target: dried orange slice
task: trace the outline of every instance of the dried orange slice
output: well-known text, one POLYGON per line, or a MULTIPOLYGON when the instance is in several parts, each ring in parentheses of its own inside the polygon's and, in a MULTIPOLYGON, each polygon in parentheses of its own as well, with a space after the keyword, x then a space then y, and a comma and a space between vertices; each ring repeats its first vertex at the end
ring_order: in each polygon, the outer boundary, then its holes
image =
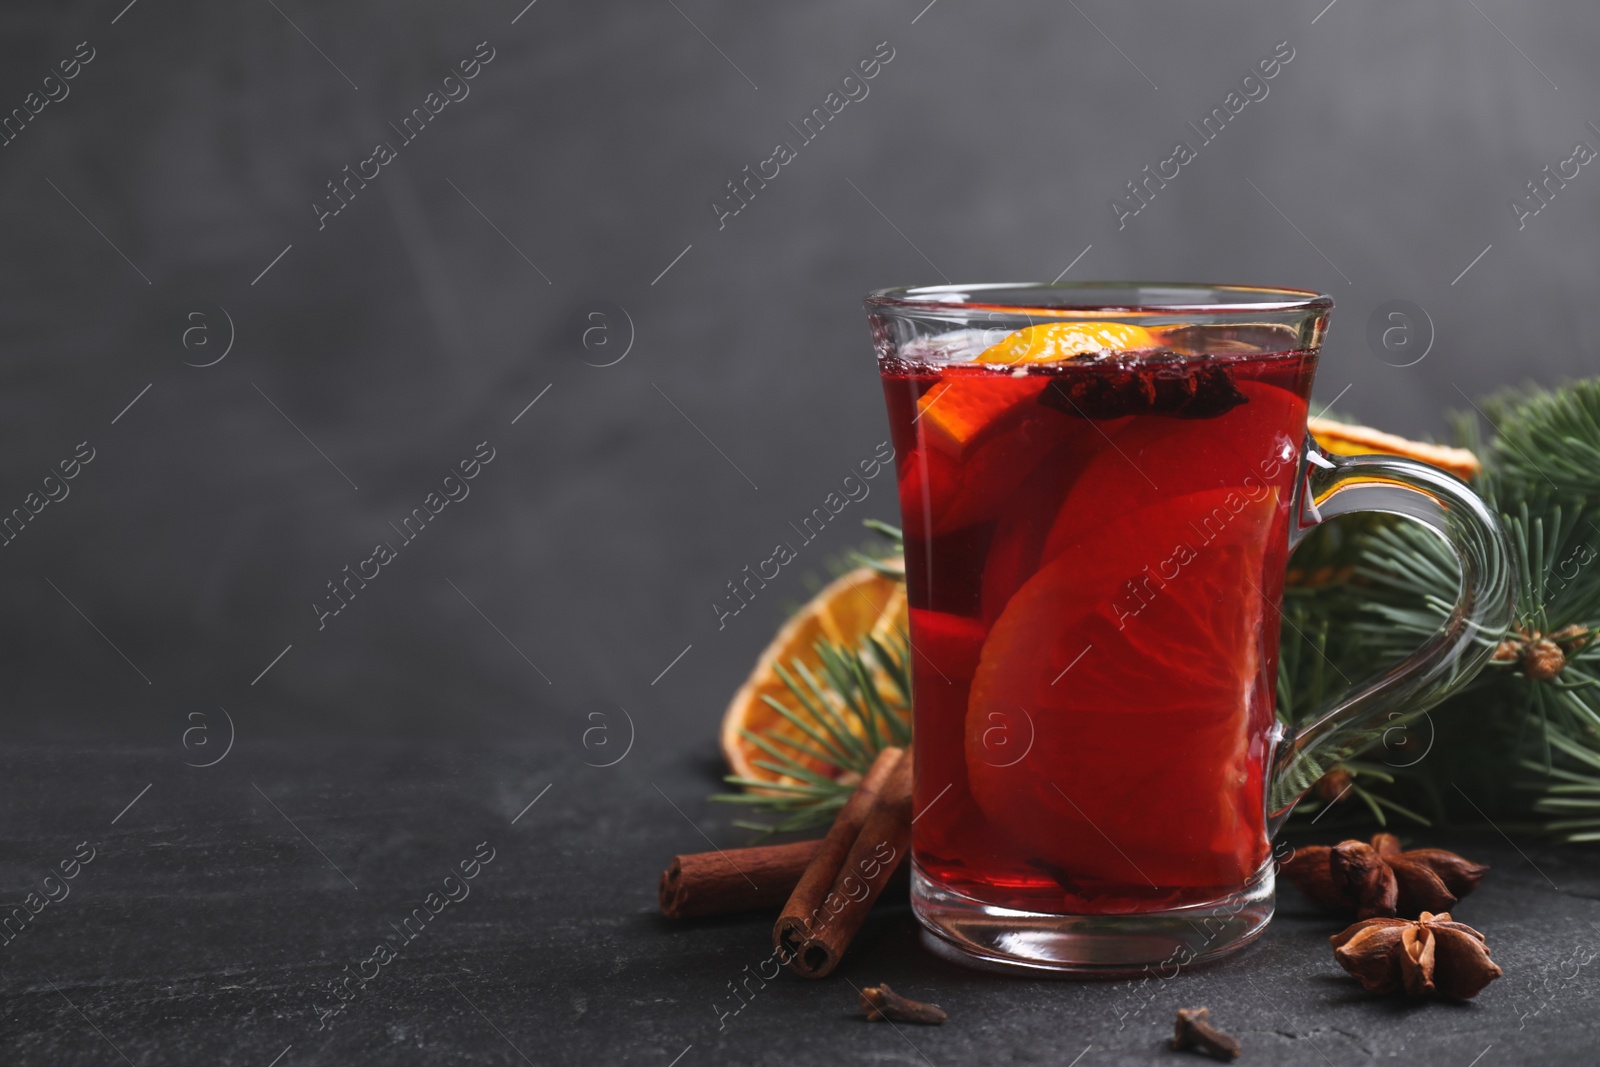
MULTIPOLYGON (((815 748, 802 731, 762 699, 769 696, 804 717, 807 713, 776 671, 780 665, 794 676, 793 661, 798 660, 817 676, 822 667, 813 645, 822 639, 854 650, 869 635, 886 644, 908 631, 905 584, 862 566, 833 581, 792 616, 762 653, 754 669, 728 705, 721 725, 721 747, 733 774, 749 779, 794 785, 797 780, 756 764, 759 759, 771 762, 771 757, 744 736, 744 731, 759 734, 802 765, 828 776, 839 776, 840 770, 784 743, 788 739, 815 748)), ((885 676, 879 687, 887 696, 893 686, 885 676)), ((848 716, 842 716, 847 726, 855 722, 848 716)))
POLYGON ((1369 427, 1343 423, 1323 418, 1310 418, 1306 426, 1320 445, 1329 452, 1341 455, 1381 453, 1409 458, 1438 467, 1464 480, 1469 480, 1481 471, 1481 465, 1477 456, 1469 450, 1411 440, 1369 427))
MULTIPOLYGON (((991 380, 968 381, 952 377, 934 386, 918 400, 918 416, 927 442, 958 460, 1009 413, 1034 400, 1047 384, 1045 380, 1021 380, 1009 389, 997 389, 991 380)), ((1060 362, 1097 352, 1147 349, 1160 344, 1154 334, 1140 326, 1114 322, 1051 322, 1015 331, 977 356, 978 364, 1016 366, 1060 362)))

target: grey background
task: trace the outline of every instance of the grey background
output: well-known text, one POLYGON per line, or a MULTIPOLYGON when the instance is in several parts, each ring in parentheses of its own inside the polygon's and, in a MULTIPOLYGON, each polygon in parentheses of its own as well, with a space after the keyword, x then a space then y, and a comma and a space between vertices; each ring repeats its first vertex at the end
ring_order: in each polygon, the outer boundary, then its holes
MULTIPOLYGON (((710 605, 887 437, 859 296, 871 288, 942 280, 1197 279, 1320 287, 1338 300, 1317 397, 1400 433, 1442 433, 1446 408, 1524 378, 1549 383, 1591 371, 1597 187, 1589 166, 1519 232, 1507 199, 1594 132, 1596 17, 1586 5, 1472 0, 1117 4, 895 0, 752 5, 685 0, 411 3, 112 1, 0 8, 0 114, 7 114, 85 39, 97 56, 0 154, 1 512, 17 506, 84 440, 96 459, 0 553, 2 891, 16 897, 84 837, 105 857, 0 960, 0 1047, 20 1063, 177 1062, 523 1062, 521 1049, 565 1062, 741 1061, 1064 1062, 1168 1062, 1159 1044, 1179 994, 1119 1029, 1117 987, 1011 982, 929 961, 904 910, 885 909, 844 975, 942 999, 961 1023, 911 1043, 853 1021, 842 985, 781 982, 726 1036, 710 1006, 766 940, 762 916, 672 928, 654 916, 654 876, 669 855, 743 840, 715 804, 719 712, 809 577, 867 538, 856 520, 895 517, 887 474, 722 630, 710 605), (312 996, 484 836, 507 855, 476 899, 329 1037, 316 1035, 312 996), (1108 203, 1285 40, 1295 59, 1122 230, 1108 203), (484 440, 496 458, 346 609, 319 631, 312 604, 484 440), (722 230, 709 204, 886 40, 894 60, 722 230), (485 40, 496 58, 323 230, 310 205, 485 40), (1368 318, 1397 299, 1417 304, 1420 363, 1368 344, 1368 318), (804 1026, 821 1028, 811 1044, 774 1043, 804 1026)), ((1318 954, 1329 928, 1294 898, 1253 954, 1185 984, 1275 1062, 1352 1064, 1401 1053, 1421 1063, 1548 1061, 1592 1042, 1592 974, 1568 977, 1596 925, 1591 856, 1574 850, 1518 850, 1493 836, 1459 846, 1498 867, 1474 906, 1509 977, 1460 1013, 1368 1002, 1318 954)))
POLYGON ((895 514, 886 477, 748 609, 719 633, 710 603, 887 436, 858 297, 872 287, 935 280, 1051 279, 1083 253, 1068 277, 1213 279, 1324 288, 1338 300, 1317 396, 1396 432, 1443 432, 1446 408, 1525 377, 1553 383, 1593 365, 1584 319, 1597 279, 1590 167, 1519 233, 1507 199, 1592 132, 1596 20, 1582 5, 1176 3, 1147 5, 921 2, 719 6, 694 0, 593 4, 511 4, 138 3, 6 6, 0 104, 11 109, 84 39, 98 55, 0 156, 5 508, 13 507, 84 439, 98 457, 0 556, 6 734, 172 740, 190 710, 226 707, 258 734, 307 731, 536 737, 576 744, 589 700, 620 703, 662 743, 706 748, 718 710, 809 574, 864 538, 855 519, 895 514), (360 598, 319 633, 311 604, 485 438, 498 458, 360 598), (353 165, 483 40, 497 58, 320 233, 310 205, 346 164, 353 165), (1107 202, 1196 123, 1283 40, 1295 59, 1120 232, 1107 202), (720 232, 709 202, 780 140, 883 40, 895 51, 871 86, 720 232), (1395 298, 1426 308, 1437 333, 1426 360, 1395 369, 1368 348, 1365 320, 1395 298), (237 328, 232 353, 205 369, 226 331, 217 304, 237 328), (193 321, 209 324, 212 349, 183 347, 193 321))

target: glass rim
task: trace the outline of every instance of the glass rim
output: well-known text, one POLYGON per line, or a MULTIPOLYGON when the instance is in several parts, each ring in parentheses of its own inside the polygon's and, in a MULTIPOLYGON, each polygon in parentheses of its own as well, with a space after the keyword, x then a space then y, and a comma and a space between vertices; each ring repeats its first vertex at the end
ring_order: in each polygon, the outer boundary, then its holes
POLYGON ((1017 315, 1068 316, 1085 312, 1126 316, 1142 314, 1168 315, 1176 313, 1221 315, 1328 311, 1335 305, 1331 295, 1310 289, 1219 283, 1141 281, 1077 281, 1044 283, 1040 282, 952 284, 884 288, 870 292, 864 299, 865 306, 872 311, 937 313, 957 311, 992 312, 1017 315), (1141 301, 1114 304, 1106 301, 1058 302, 983 299, 983 293, 1035 293, 1065 295, 1080 291, 1144 290, 1189 291, 1197 296, 1224 293, 1258 298, 1221 302, 1214 299, 1141 301))

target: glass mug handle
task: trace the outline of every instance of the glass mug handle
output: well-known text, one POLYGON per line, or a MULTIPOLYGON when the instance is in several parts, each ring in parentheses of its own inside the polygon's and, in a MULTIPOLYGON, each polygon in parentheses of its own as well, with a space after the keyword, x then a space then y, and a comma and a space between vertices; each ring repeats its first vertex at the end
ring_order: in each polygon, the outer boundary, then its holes
POLYGON ((1308 722, 1281 730, 1270 773, 1267 810, 1269 834, 1275 835, 1298 800, 1334 764, 1355 754, 1396 724, 1386 713, 1403 706, 1406 720, 1421 714, 1467 684, 1493 653, 1512 616, 1514 599, 1508 543, 1499 522, 1484 501, 1453 476, 1424 463, 1386 455, 1339 456, 1324 452, 1309 437, 1291 511, 1291 548, 1321 521, 1361 511, 1394 514, 1415 520, 1439 536, 1458 560, 1460 578, 1456 601, 1440 630, 1409 657, 1370 680, 1360 683, 1308 722))

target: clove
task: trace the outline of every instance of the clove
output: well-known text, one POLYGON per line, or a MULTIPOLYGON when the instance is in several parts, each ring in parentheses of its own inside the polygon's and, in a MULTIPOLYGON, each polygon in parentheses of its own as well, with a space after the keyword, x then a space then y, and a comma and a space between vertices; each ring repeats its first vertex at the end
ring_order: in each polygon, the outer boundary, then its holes
POLYGON ((859 1005, 869 1022, 883 1020, 928 1025, 940 1025, 948 1019, 947 1013, 937 1005, 919 1002, 896 994, 886 983, 861 989, 859 996, 859 1005))
POLYGON ((1209 1024, 1209 1008, 1178 1009, 1171 1047, 1175 1050, 1196 1049, 1218 1060, 1230 1061, 1239 1057, 1242 1049, 1236 1039, 1209 1024))

